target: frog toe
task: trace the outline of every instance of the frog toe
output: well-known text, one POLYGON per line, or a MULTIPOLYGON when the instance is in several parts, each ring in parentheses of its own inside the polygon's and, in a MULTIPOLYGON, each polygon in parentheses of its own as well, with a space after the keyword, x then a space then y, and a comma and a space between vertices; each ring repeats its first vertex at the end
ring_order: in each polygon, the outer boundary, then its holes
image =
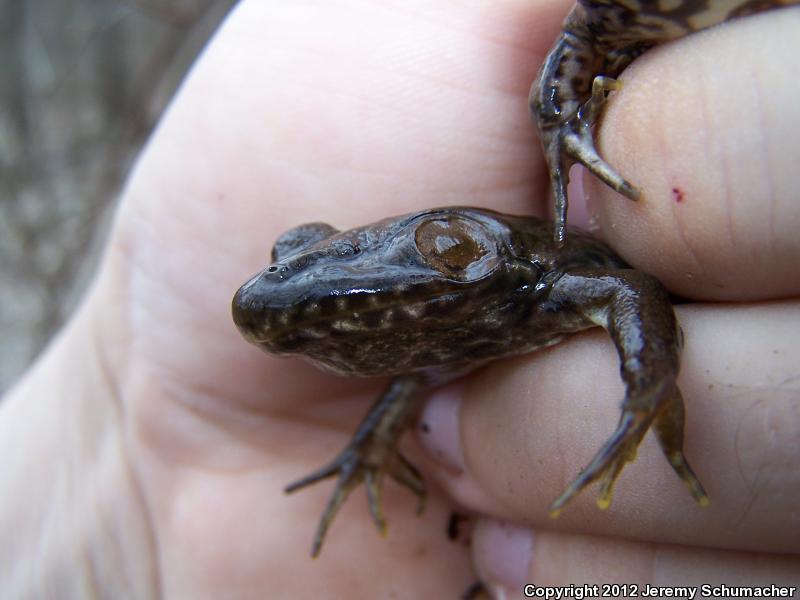
POLYGON ((367 470, 365 474, 365 485, 367 493, 369 509, 374 523, 381 536, 385 537, 388 533, 385 517, 383 515, 381 495, 382 473, 372 470, 367 470))
MULTIPOLYGON (((327 532, 339 509, 352 490, 360 484, 365 478, 365 472, 357 453, 353 451, 352 447, 348 447, 330 464, 287 486, 284 491, 288 494, 338 474, 339 477, 333 492, 322 514, 312 545, 311 556, 315 559, 319 554, 327 532)), ((370 498, 370 509, 375 504, 376 508, 373 512, 373 516, 380 515, 380 498, 378 494, 376 499, 370 498)), ((367 486, 368 494, 380 484, 372 476, 367 486)), ((380 523, 377 518, 376 524, 380 523)))
POLYGON ((393 479, 414 493, 418 501, 416 512, 418 515, 422 514, 425 508, 427 497, 426 489, 421 474, 402 454, 398 452, 396 458, 389 472, 393 479))
POLYGON ((334 462, 288 485, 284 489, 284 493, 289 494, 320 481, 336 475, 339 470, 338 463, 334 462))
POLYGON ((683 400, 680 391, 676 389, 674 394, 661 412, 656 417, 653 428, 660 445, 667 459, 674 470, 684 483, 697 503, 702 507, 708 506, 710 501, 703 487, 688 462, 683 451, 685 411, 683 400))
POLYGON ((704 508, 710 505, 710 501, 706 492, 699 480, 691 468, 682 451, 680 451, 667 456, 670 463, 675 471, 687 487, 698 505, 704 508))
POLYGON ((615 460, 610 464, 602 475, 598 497, 596 501, 597 506, 602 510, 606 510, 610 506, 613 494, 615 484, 621 472, 626 464, 635 460, 638 443, 631 445, 619 453, 615 460))
POLYGON ((630 199, 635 201, 640 199, 641 195, 640 191, 615 170, 611 165, 601 158, 596 149, 591 131, 582 121, 579 114, 574 119, 575 123, 569 122, 562 128, 566 130, 562 135, 564 151, 571 159, 584 166, 594 175, 604 183, 617 192, 630 199))

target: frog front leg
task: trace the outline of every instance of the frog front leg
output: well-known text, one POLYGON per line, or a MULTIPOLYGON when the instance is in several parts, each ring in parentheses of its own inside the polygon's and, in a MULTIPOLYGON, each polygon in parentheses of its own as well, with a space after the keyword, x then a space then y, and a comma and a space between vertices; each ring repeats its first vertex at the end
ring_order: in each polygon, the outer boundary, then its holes
POLYGON ((562 508, 580 491, 596 480, 601 481, 597 504, 602 510, 609 506, 615 482, 627 462, 633 461, 642 438, 652 426, 668 461, 701 506, 708 505, 708 497, 683 454, 684 402, 676 381, 678 373, 682 334, 666 291, 655 278, 633 270, 623 269, 613 271, 588 269, 571 270, 559 278, 552 287, 549 298, 561 310, 570 311, 607 330, 617 349, 621 363, 621 374, 626 391, 618 426, 590 463, 549 508, 551 516, 557 516, 562 508))
MULTIPOLYGON (((564 244, 567 217, 568 203, 567 188, 569 181, 569 170, 572 164, 580 163, 594 175, 614 190, 632 200, 639 200, 640 191, 601 158, 595 147, 593 133, 593 126, 601 113, 605 100, 606 92, 618 89, 621 85, 616 79, 600 76, 593 79, 591 96, 566 119, 560 115, 549 122, 534 112, 547 165, 554 198, 554 241, 560 246, 564 244)), ((536 111, 534 95, 539 93, 536 83, 531 93, 532 101, 532 110, 536 111)))
POLYGON ((587 26, 594 21, 606 22, 598 17, 612 10, 608 5, 594 6, 592 2, 579 2, 566 18, 561 34, 546 57, 529 93, 529 109, 538 131, 547 165, 554 197, 554 240, 560 247, 564 242, 568 204, 567 189, 570 165, 579 163, 617 192, 633 200, 638 200, 641 192, 600 157, 594 145, 593 128, 601 113, 606 100, 606 93, 622 87, 613 77, 597 75, 603 73, 614 75, 618 73, 650 44, 645 42, 622 47, 613 53, 597 47, 594 30, 587 26))
POLYGON ((370 510, 376 526, 382 535, 386 535, 386 525, 381 506, 381 488, 383 476, 387 474, 411 490, 418 498, 418 513, 423 512, 426 494, 423 481, 417 470, 397 449, 399 438, 420 407, 420 390, 426 386, 422 376, 408 375, 395 378, 366 415, 349 444, 330 464, 287 486, 284 493, 290 493, 324 479, 338 475, 338 482, 321 518, 312 546, 311 554, 313 558, 319 554, 327 531, 338 510, 351 491, 363 482, 366 488, 370 510))

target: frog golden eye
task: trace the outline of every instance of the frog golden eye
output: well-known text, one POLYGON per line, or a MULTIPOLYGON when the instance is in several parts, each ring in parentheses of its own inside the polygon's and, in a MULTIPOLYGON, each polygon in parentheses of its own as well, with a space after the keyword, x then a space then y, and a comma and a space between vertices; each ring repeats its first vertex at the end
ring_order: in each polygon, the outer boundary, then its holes
POLYGON ((272 262, 276 262, 303 250, 324 239, 338 233, 337 229, 325 223, 310 223, 298 226, 283 233, 274 244, 271 256, 272 262))
POLYGON ((465 280, 477 278, 484 274, 496 264, 496 247, 493 241, 488 238, 483 228, 476 222, 456 216, 427 220, 418 226, 415 233, 415 241, 417 248, 428 264, 447 276, 461 280, 465 280))

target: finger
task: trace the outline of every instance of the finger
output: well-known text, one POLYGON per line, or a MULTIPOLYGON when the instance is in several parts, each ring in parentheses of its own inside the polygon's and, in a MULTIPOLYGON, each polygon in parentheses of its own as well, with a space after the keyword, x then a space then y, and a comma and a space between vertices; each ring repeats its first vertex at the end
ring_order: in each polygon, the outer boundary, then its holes
POLYGON ((679 384, 687 404, 685 453, 712 500, 708 509, 698 507, 665 460, 652 434, 646 437, 635 461, 622 472, 610 509, 600 512, 595 505, 597 490, 591 486, 569 504, 556 521, 547 518, 547 506, 585 466, 614 429, 623 392, 615 353, 600 333, 584 335, 536 355, 496 364, 463 383, 460 406, 451 399, 449 413, 435 406, 424 414, 425 439, 436 438, 438 445, 428 449, 440 467, 436 475, 458 501, 486 514, 563 530, 624 537, 662 543, 679 543, 764 551, 797 552, 800 548, 800 526, 793 517, 800 488, 800 465, 797 356, 800 336, 800 305, 788 303, 734 307, 680 307, 679 314, 687 338, 679 384))
POLYGON ((796 267, 800 254, 800 204, 797 192, 800 187, 800 81, 790 74, 800 71, 800 8, 793 8, 745 18, 650 51, 633 64, 623 76, 624 88, 612 96, 599 133, 601 154, 643 191, 643 198, 634 204, 594 181, 587 181, 591 209, 605 236, 630 262, 660 278, 671 290, 689 298, 737 300, 778 298, 800 293, 796 267))
POLYGON ((526 597, 543 597, 546 590, 524 589, 525 584, 539 588, 553 586, 573 586, 590 598, 595 586, 609 585, 618 587, 599 588, 593 597, 666 597, 671 595, 667 590, 676 587, 690 593, 695 590, 695 597, 719 596, 725 585, 730 590, 737 587, 784 587, 790 591, 784 597, 795 597, 800 558, 794 556, 704 549, 639 542, 596 536, 570 534, 540 530, 489 520, 480 520, 473 533, 473 554, 478 572, 497 597, 515 598, 526 592, 526 597))

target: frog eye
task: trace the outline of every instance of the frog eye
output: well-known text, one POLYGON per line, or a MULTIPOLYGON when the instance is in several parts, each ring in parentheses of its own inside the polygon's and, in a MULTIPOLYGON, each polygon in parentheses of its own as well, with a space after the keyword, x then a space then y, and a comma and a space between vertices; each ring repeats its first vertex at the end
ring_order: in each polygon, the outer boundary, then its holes
POLYGON ((323 223, 311 223, 298 226, 283 233, 274 244, 271 256, 272 262, 276 262, 301 251, 324 239, 325 239, 337 233, 339 231, 330 225, 323 223))
POLYGON ((417 248, 429 265, 451 278, 462 280, 476 279, 485 274, 497 264, 497 252, 495 243, 487 236, 485 230, 476 222, 457 216, 450 216, 427 220, 418 226, 415 233, 415 241, 417 248))

